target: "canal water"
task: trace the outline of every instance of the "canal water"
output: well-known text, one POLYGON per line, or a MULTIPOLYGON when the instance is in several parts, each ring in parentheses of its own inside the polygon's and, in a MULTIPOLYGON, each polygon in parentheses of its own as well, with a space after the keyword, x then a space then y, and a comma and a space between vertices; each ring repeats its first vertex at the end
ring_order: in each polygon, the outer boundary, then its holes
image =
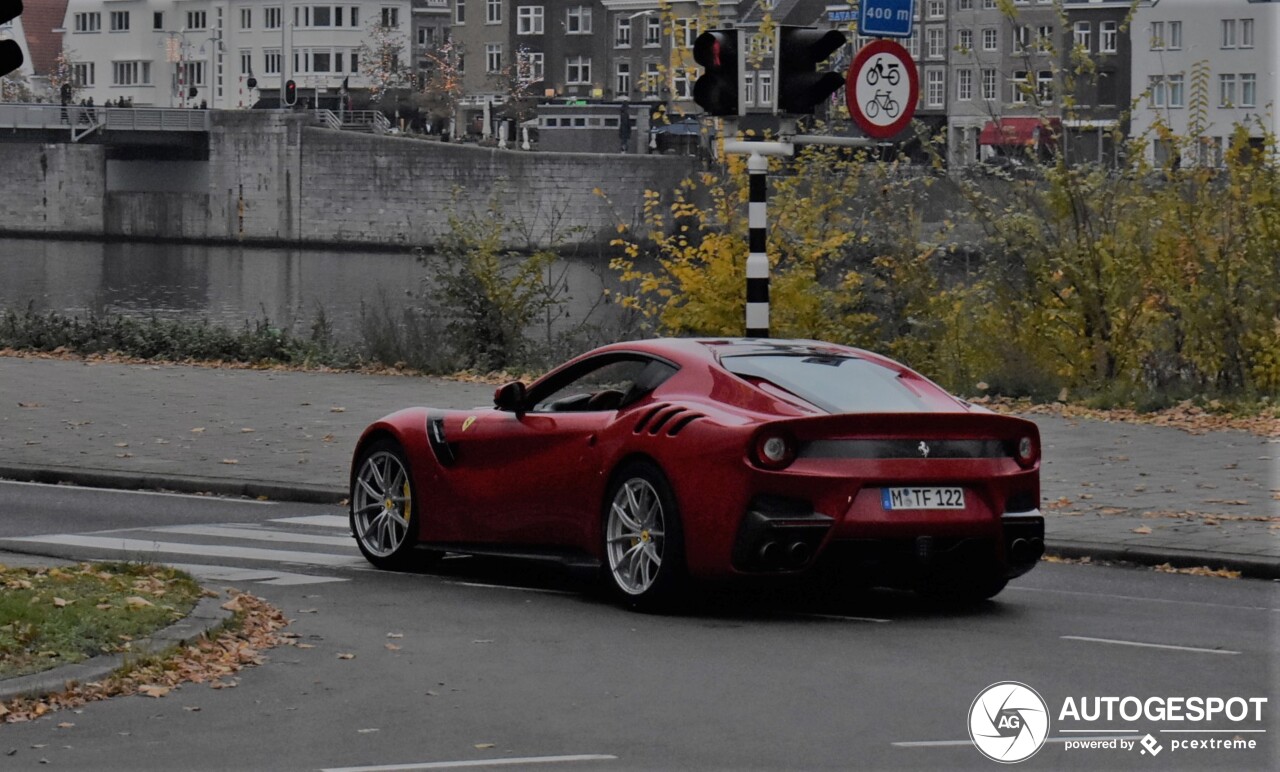
MULTIPOLYGON (((201 320, 230 327, 267 318, 273 326, 306 335, 321 308, 339 341, 356 342, 359 335, 362 304, 387 310, 413 301, 408 294, 426 291, 429 271, 410 253, 275 249, 171 244, 0 239, 0 309, 51 311, 82 315, 89 312, 201 320)), ((566 284, 566 315, 555 324, 562 328, 579 323, 590 314, 590 321, 608 321, 613 309, 600 301, 604 288, 618 285, 604 259, 574 259, 561 260, 550 273, 566 284)))

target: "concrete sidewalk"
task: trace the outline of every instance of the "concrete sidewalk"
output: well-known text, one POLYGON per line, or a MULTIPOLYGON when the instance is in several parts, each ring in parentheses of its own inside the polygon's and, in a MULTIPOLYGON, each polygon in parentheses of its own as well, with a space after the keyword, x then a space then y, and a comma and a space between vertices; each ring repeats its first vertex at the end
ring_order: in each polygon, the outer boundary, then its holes
MULTIPOLYGON (((350 452, 363 426, 391 411, 413 405, 464 408, 491 405, 493 386, 417 377, 222 369, 167 365, 137 365, 0 357, 0 478, 264 496, 277 499, 328 502, 344 497, 350 452)), ((1061 555, 1233 568, 1254 576, 1280 578, 1280 442, 1233 430, 1195 436, 1174 428, 1036 416, 1044 443, 1043 500, 1049 549, 1061 555)))

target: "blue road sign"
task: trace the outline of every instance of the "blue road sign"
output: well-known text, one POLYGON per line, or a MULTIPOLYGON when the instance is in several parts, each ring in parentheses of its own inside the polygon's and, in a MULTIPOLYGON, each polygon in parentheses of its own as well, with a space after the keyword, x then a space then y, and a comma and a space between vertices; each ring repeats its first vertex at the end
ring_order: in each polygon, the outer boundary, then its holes
POLYGON ((868 37, 889 37, 906 38, 911 36, 915 9, 915 0, 861 0, 858 27, 859 34, 868 37))

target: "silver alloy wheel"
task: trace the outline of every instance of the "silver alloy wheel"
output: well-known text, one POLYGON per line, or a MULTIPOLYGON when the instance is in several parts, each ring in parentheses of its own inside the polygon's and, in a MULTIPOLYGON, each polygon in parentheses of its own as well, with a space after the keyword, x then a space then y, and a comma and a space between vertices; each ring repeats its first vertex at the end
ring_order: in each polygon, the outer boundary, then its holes
POLYGON ((606 548, 610 571, 617 586, 629 595, 640 595, 649 589, 657 578, 664 554, 664 519, 661 501, 655 488, 643 477, 630 478, 620 486, 611 503, 606 528, 606 548))
POLYGON ((409 532, 412 509, 411 487, 405 466, 397 456, 387 451, 378 451, 367 457, 358 472, 352 498, 352 514, 356 535, 363 547, 372 555, 381 558, 390 556, 403 544, 409 532))

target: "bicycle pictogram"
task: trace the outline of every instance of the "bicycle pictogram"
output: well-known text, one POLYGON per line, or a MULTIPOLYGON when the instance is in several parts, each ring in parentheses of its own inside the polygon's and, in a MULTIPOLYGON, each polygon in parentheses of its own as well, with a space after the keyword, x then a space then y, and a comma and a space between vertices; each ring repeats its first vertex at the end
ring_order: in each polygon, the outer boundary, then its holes
POLYGON ((889 91, 877 91, 872 99, 868 100, 864 107, 866 117, 874 119, 882 108, 888 118, 896 118, 900 109, 900 105, 897 101, 892 99, 889 91))
POLYGON ((889 85, 897 85, 900 79, 899 64, 896 62, 891 62, 886 65, 883 61, 883 57, 876 57, 873 63, 866 71, 865 79, 868 85, 875 85, 883 77, 889 85))

